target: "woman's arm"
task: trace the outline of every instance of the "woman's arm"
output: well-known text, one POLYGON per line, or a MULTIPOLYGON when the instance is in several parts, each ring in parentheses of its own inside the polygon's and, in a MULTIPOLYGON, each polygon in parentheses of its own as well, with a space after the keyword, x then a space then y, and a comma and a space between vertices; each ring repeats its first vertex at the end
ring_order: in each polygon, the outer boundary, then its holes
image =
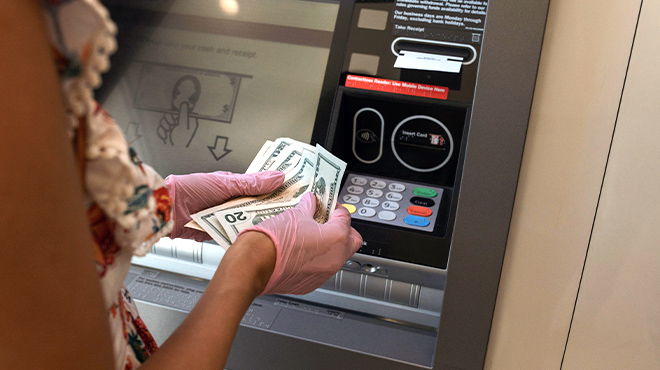
POLYGON ((271 239, 263 233, 249 232, 238 238, 224 256, 213 278, 200 299, 184 321, 155 354, 142 365, 142 369, 223 369, 240 322, 251 303, 264 289, 271 275, 275 265, 276 251, 271 239))
POLYGON ((329 279, 361 245, 363 239, 350 225, 350 214, 344 207, 338 207, 326 223, 320 224, 313 219, 318 199, 308 191, 302 197, 297 206, 241 232, 223 258, 213 278, 195 307, 181 325, 156 354, 145 363, 147 369, 189 369, 223 369, 241 319, 254 298, 261 293, 304 294, 313 291, 329 279))
POLYGON ((54 65, 43 24, 42 11, 38 1, 13 0, 0 2, 0 159, 0 369, 47 369, 52 368, 113 369, 112 350, 107 320, 93 258, 93 244, 88 231, 81 188, 70 143, 66 133, 66 123, 54 65))

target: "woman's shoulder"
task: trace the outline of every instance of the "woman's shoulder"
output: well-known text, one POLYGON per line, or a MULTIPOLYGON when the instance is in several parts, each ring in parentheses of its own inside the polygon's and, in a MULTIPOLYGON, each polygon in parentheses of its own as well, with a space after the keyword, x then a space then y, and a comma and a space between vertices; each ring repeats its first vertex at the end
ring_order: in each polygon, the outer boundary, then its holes
MULTIPOLYGON (((116 50, 116 26, 112 21, 106 8, 97 0, 42 0, 46 25, 61 84, 67 110, 75 116, 81 116, 93 108, 93 90, 101 85, 101 74, 110 68, 109 56, 116 50)), ((72 121, 73 127, 78 123, 72 121)))
POLYGON ((42 0, 46 26, 58 73, 68 121, 71 140, 76 143, 78 161, 89 202, 88 216, 97 243, 103 253, 100 259, 104 265, 113 260, 108 254, 114 254, 124 248, 138 254, 144 254, 157 239, 167 234, 171 228, 170 201, 163 179, 147 165, 142 164, 125 139, 123 131, 111 116, 95 101, 93 91, 101 85, 101 74, 110 68, 110 56, 116 49, 116 26, 112 21, 106 8, 97 0, 42 0))

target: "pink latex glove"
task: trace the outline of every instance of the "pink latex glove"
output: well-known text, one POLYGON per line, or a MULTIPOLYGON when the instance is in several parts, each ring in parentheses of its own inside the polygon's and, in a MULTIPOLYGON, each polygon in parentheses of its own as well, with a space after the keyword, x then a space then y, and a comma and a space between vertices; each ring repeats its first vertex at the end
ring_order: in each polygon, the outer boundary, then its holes
POLYGON ((174 227, 169 238, 182 238, 193 239, 200 242, 212 239, 207 233, 183 226, 191 220, 190 214, 221 204, 232 198, 239 196, 251 196, 269 193, 281 186, 284 180, 285 174, 279 171, 266 171, 248 174, 237 174, 219 171, 210 173, 198 173, 186 175, 170 175, 165 180, 166 185, 172 199, 174 227))
POLYGON ((311 192, 305 193, 297 206, 263 222, 242 231, 239 235, 251 231, 259 231, 269 236, 275 245, 277 257, 274 270, 262 294, 306 294, 313 291, 324 283, 341 268, 346 261, 359 249, 362 243, 362 238, 358 232, 350 226, 351 218, 348 210, 339 205, 325 224, 319 224, 313 218, 316 208, 316 198, 311 192))

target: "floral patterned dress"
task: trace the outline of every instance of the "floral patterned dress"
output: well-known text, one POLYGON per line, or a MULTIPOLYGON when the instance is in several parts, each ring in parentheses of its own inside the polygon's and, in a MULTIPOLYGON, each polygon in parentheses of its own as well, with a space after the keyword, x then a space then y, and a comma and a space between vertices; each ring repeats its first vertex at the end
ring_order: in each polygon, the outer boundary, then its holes
POLYGON ((69 134, 78 158, 78 165, 85 189, 87 201, 87 215, 94 242, 97 269, 107 310, 117 369, 135 369, 158 348, 137 312, 134 302, 123 283, 129 269, 132 255, 145 255, 157 240, 168 234, 172 228, 171 212, 172 208, 171 200, 163 179, 150 167, 141 163, 136 154, 128 145, 119 126, 93 98, 93 89, 101 84, 101 73, 109 69, 109 56, 116 48, 116 27, 109 17, 107 10, 96 0, 43 0, 44 15, 58 72, 68 120, 69 134))

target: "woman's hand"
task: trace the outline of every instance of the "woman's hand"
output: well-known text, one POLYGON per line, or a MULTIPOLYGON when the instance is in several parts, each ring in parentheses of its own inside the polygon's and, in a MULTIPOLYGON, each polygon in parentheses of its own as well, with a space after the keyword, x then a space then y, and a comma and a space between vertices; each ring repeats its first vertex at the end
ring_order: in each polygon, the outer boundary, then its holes
POLYGON ((193 239, 200 242, 212 239, 207 233, 183 226, 191 220, 190 215, 210 207, 218 205, 238 196, 251 196, 269 193, 281 186, 284 180, 284 173, 277 171, 266 171, 248 174, 237 174, 219 171, 210 173, 198 173, 186 175, 171 175, 166 178, 165 182, 173 202, 173 212, 174 228, 170 236, 172 238, 184 238, 193 239))
POLYGON ((296 207, 247 229, 239 234, 236 242, 254 232, 260 232, 268 235, 274 244, 277 255, 274 270, 262 294, 306 294, 318 288, 340 269, 347 259, 359 249, 362 243, 362 238, 356 230, 350 226, 351 218, 349 212, 342 206, 337 207, 326 224, 318 224, 313 218, 316 209, 317 199, 312 193, 306 193, 296 207))

